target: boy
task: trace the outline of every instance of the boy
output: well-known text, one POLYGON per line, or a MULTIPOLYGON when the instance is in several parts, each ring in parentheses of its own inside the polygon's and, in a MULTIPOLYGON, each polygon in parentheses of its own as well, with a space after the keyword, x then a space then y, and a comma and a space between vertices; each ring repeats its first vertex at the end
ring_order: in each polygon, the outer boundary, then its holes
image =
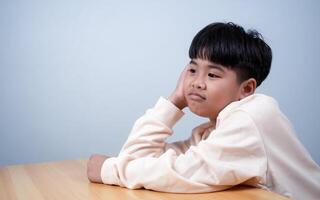
POLYGON ((167 100, 161 96, 154 108, 150 109, 140 118, 136 121, 129 137, 117 158, 98 155, 92 155, 88 163, 88 177, 90 181, 107 184, 113 184, 132 189, 143 188, 166 192, 187 193, 194 193, 218 191, 227 189, 239 184, 244 184, 269 190, 296 199, 320 199, 320 167, 315 163, 296 137, 289 121, 280 111, 276 102, 273 98, 260 94, 255 94, 255 89, 262 83, 269 73, 272 59, 272 50, 263 40, 260 34, 255 31, 246 31, 241 27, 232 23, 214 23, 207 26, 198 33, 193 40, 189 50, 190 62, 182 72, 176 88, 167 100), (173 143, 165 143, 166 138, 173 134, 172 127, 184 115, 183 110, 187 106, 191 112, 211 120, 193 129, 191 137, 187 140, 173 143))

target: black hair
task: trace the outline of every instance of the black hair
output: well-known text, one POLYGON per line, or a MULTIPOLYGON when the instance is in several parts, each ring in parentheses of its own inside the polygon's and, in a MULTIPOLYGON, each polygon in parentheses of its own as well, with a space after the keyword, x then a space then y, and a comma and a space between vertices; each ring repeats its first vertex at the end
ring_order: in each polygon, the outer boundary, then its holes
POLYGON ((213 23, 208 25, 199 31, 193 39, 189 51, 189 55, 190 59, 194 59, 199 58, 204 59, 231 69, 236 72, 238 82, 241 83, 250 78, 255 78, 258 87, 263 82, 268 75, 271 67, 272 55, 272 50, 264 41, 262 35, 255 30, 249 30, 246 32, 242 27, 231 22, 223 23, 217 22, 219 23, 213 23))

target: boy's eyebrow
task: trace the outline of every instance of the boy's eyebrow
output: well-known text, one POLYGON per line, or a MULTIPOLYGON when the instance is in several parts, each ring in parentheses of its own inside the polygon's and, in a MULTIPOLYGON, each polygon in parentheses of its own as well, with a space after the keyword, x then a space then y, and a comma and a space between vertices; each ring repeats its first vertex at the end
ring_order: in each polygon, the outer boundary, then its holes
MULTIPOLYGON (((206 65, 210 68, 213 68, 218 70, 222 72, 224 72, 224 69, 220 66, 214 64, 213 64, 206 65)), ((198 66, 197 62, 193 60, 191 60, 190 63, 191 64, 197 65, 198 66)))

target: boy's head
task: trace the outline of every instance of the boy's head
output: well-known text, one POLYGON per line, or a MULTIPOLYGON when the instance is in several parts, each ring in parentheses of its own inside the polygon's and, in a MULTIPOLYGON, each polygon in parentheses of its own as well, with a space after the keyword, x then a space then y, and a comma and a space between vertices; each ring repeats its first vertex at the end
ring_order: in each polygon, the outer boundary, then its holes
POLYGON ((237 76, 237 80, 241 83, 250 78, 255 78, 258 87, 267 76, 270 70, 272 58, 272 53, 271 49, 263 40, 261 35, 256 30, 250 30, 247 32, 241 27, 232 23, 212 23, 207 26, 197 33, 193 40, 189 50, 189 58, 194 59, 199 58, 210 61, 214 63, 219 64, 236 72, 237 76))
POLYGON ((270 47, 263 41, 262 37, 258 32, 253 30, 245 31, 242 27, 232 23, 212 23, 199 31, 192 41, 189 51, 190 62, 185 80, 184 88, 187 102, 191 111, 201 116, 215 119, 220 111, 231 102, 239 100, 249 95, 254 93, 255 89, 263 82, 268 75, 270 70, 272 58, 272 52, 270 47), (203 97, 198 99, 196 98, 197 94, 203 97), (191 94, 196 92, 196 96, 191 94))

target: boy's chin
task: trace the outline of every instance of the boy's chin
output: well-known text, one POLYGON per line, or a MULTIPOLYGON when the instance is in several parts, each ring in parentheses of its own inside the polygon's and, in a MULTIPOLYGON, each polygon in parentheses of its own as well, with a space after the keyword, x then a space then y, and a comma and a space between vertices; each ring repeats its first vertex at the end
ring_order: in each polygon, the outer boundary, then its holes
POLYGON ((191 106, 192 107, 188 107, 189 109, 192 113, 201 117, 209 118, 209 116, 207 112, 202 111, 198 109, 196 109, 191 106))

